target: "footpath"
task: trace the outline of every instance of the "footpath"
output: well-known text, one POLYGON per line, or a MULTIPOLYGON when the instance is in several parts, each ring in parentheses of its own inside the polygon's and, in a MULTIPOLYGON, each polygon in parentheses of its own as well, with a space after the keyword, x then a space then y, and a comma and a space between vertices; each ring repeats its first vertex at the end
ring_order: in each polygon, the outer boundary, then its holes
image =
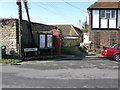
POLYGON ((89 54, 91 55, 87 54, 81 50, 77 48, 75 50, 75 55, 61 55, 55 56, 48 58, 39 59, 31 60, 24 61, 18 64, 34 64, 46 62, 59 61, 67 61, 70 60, 68 61, 79 60, 84 60, 82 59, 88 60, 94 58, 99 58, 100 57, 101 59, 102 55, 100 54, 89 54))

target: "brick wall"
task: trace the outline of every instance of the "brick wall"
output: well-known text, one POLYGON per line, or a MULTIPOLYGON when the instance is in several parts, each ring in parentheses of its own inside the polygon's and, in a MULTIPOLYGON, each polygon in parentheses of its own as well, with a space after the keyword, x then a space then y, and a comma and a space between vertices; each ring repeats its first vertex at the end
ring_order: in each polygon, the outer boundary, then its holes
POLYGON ((98 48, 96 46, 96 42, 99 42, 99 41, 95 39, 98 38, 98 35, 95 34, 98 33, 100 34, 99 38, 100 38, 100 48, 102 48, 104 46, 108 47, 114 44, 115 43, 120 43, 119 39, 120 37, 120 33, 119 35, 120 31, 115 30, 117 31, 113 30, 91 30, 90 33, 90 41, 92 41, 92 48, 98 48))

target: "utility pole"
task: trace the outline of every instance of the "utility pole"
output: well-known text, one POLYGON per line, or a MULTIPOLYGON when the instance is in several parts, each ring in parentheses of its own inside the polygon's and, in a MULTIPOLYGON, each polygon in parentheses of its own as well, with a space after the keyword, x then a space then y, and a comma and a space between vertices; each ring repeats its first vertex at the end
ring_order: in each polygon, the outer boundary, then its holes
POLYGON ((22 9, 21 0, 17 0, 16 5, 17 3, 18 8, 18 12, 19 20, 18 18, 19 30, 19 46, 18 44, 19 52, 18 50, 19 54, 19 57, 23 59, 24 51, 23 50, 22 37, 22 28, 23 30, 22 25, 22 9))
POLYGON ((35 46, 33 33, 31 23, 30 19, 29 12, 27 4, 27 0, 23 0, 23 3, 27 14, 29 25, 30 32, 32 41, 33 48, 35 46))
POLYGON ((81 20, 79 20, 79 27, 81 30, 81 20))

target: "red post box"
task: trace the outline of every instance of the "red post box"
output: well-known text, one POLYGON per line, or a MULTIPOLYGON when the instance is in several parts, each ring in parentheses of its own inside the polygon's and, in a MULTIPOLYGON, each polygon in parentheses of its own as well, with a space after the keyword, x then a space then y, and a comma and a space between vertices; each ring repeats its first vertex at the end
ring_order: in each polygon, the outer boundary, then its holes
POLYGON ((58 55, 61 54, 61 44, 60 31, 56 29, 54 29, 50 31, 53 32, 53 36, 55 36, 55 38, 56 38, 54 42, 55 42, 55 50, 54 54, 58 55))

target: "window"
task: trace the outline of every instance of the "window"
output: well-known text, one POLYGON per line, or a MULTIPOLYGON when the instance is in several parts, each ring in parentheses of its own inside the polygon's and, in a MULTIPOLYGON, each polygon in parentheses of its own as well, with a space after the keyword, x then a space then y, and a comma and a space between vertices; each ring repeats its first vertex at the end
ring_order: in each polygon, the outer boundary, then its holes
POLYGON ((120 51, 120 46, 118 48, 120 51))
POLYGON ((115 45, 111 46, 111 48, 115 48, 118 44, 113 44, 115 45))
POLYGON ((106 10, 106 19, 109 19, 110 17, 110 10, 106 10))
POLYGON ((115 18, 116 14, 115 10, 112 10, 111 13, 111 18, 115 18))
POLYGON ((105 19, 116 18, 116 11, 114 10, 101 10, 101 18, 103 19, 107 18, 105 19))
POLYGON ((105 10, 101 10, 101 18, 105 18, 105 10))

